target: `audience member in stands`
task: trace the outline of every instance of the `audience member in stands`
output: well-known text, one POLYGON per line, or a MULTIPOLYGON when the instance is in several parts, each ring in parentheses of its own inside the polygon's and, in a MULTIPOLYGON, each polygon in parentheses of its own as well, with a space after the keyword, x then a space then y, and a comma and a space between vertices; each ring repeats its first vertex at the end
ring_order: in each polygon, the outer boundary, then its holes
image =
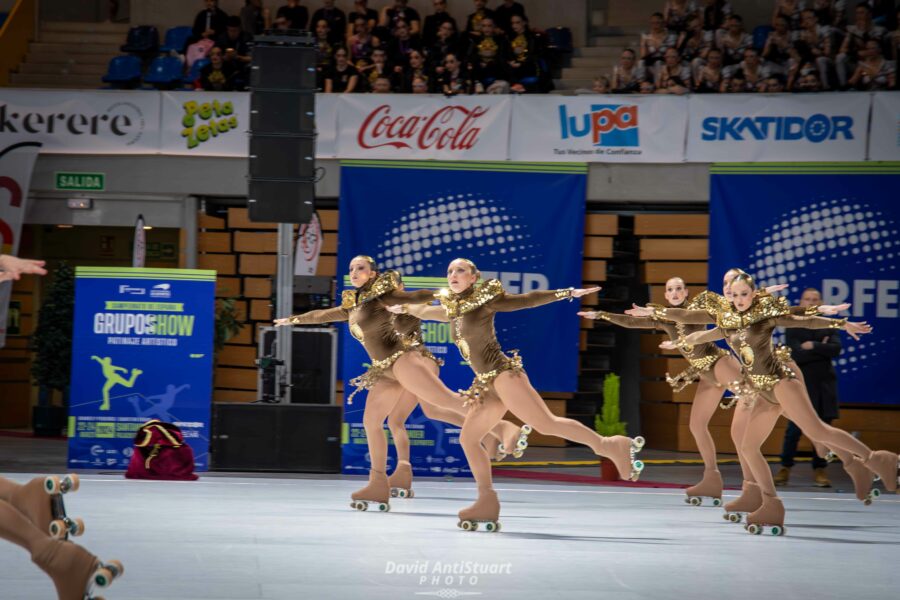
POLYGON ((747 87, 746 79, 743 72, 739 67, 727 73, 725 81, 723 83, 723 92, 728 93, 744 93, 750 91, 747 87))
POLYGON ((896 16, 897 26, 889 35, 890 56, 895 62, 900 61, 900 9, 898 9, 896 16))
POLYGON ((402 20, 398 20, 388 43, 388 55, 390 60, 395 64, 402 64, 406 62, 409 54, 412 50, 422 51, 421 38, 417 35, 413 35, 408 24, 402 20))
POLYGON ((475 93, 480 85, 475 83, 471 76, 469 65, 464 65, 455 54, 447 54, 445 59, 442 71, 440 75, 439 81, 441 85, 441 91, 446 95, 470 94, 475 93))
POLYGON ((540 61, 540 51, 538 39, 531 30, 526 17, 518 15, 513 15, 509 25, 508 42, 510 50, 509 71, 509 78, 510 84, 520 92, 534 92, 539 91, 540 61), (523 89, 519 91, 517 85, 523 89))
POLYGON ((664 19, 662 13, 656 12, 651 15, 650 20, 650 31, 641 35, 640 42, 640 50, 641 66, 648 71, 655 73, 657 64, 663 61, 666 49, 677 46, 677 35, 673 32, 668 31, 664 25, 664 19))
POLYGON ((318 23, 322 20, 327 21, 329 29, 328 40, 332 46, 341 44, 344 40, 347 27, 347 18, 345 13, 340 9, 335 6, 335 0, 322 0, 323 6, 318 9, 313 13, 311 23, 318 23))
POLYGON ((388 64, 386 50, 382 47, 377 47, 373 49, 369 62, 365 66, 359 67, 360 74, 365 84, 366 89, 371 90, 374 86, 375 81, 379 78, 387 78, 390 83, 391 70, 388 64))
POLYGON ((801 71, 799 77, 795 79, 794 84, 790 91, 800 93, 809 93, 822 91, 822 87, 816 70, 812 69, 807 69, 809 70, 801 71))
POLYGON ((803 0, 776 0, 775 3, 771 23, 772 27, 776 27, 776 20, 780 17, 785 19, 788 30, 796 30, 800 28, 801 11, 805 8, 803 0))
POLYGON ((218 8, 218 0, 204 0, 205 8, 198 13, 195 18, 192 30, 192 36, 191 41, 195 42, 201 39, 208 39, 214 42, 221 35, 225 33, 226 25, 228 16, 225 12, 218 8))
POLYGON ((240 15, 242 29, 252 35, 256 35, 260 34, 271 26, 271 17, 269 9, 263 7, 262 0, 245 0, 245 5, 241 8, 240 15))
POLYGON ((716 45, 723 53, 723 64, 725 67, 737 64, 742 60, 745 49, 753 47, 752 36, 745 31, 742 17, 733 13, 726 19, 726 28, 718 31, 716 45))
POLYGON ((667 0, 664 7, 663 14, 664 22, 667 29, 676 33, 680 33, 686 30, 688 19, 694 15, 699 15, 699 9, 695 0, 667 0))
POLYGON ((703 5, 700 12, 704 30, 715 32, 722 28, 726 24, 726 19, 730 16, 732 12, 730 4, 724 0, 703 0, 703 5))
POLYGON ((426 94, 431 92, 429 85, 427 81, 421 77, 415 77, 412 82, 412 94, 426 94))
POLYGON ((251 60, 250 44, 252 43, 252 35, 242 30, 240 16, 229 16, 227 22, 226 33, 218 38, 216 46, 223 51, 224 61, 233 69, 233 86, 235 90, 241 91, 245 90, 249 79, 249 71, 251 60))
POLYGON ((697 14, 693 14, 687 18, 686 28, 679 36, 676 47, 683 61, 690 65, 694 74, 705 63, 708 53, 715 45, 714 32, 703 30, 701 18, 697 14))
POLYGON ((503 33, 510 37, 512 28, 512 20, 513 16, 517 16, 527 21, 527 18, 524 6, 514 0, 503 0, 499 6, 494 9, 494 18, 495 26, 503 33))
MULTIPOLYGON (((758 51, 754 48, 750 47, 744 51, 744 58, 739 64, 732 67, 732 70, 738 70, 742 72, 745 83, 745 92, 757 92, 763 81, 768 78, 771 73, 771 69, 761 61, 758 51)), ((726 78, 729 74, 726 70, 726 78)))
POLYGON ((874 23, 886 28, 895 27, 896 23, 891 21, 894 15, 894 0, 864 0, 862 3, 866 4, 870 9, 874 23))
POLYGON ((420 79, 426 82, 427 91, 431 91, 432 86, 435 78, 427 67, 424 54, 421 51, 413 49, 407 56, 406 65, 396 68, 400 70, 397 75, 397 90, 401 93, 413 93, 413 80, 420 79))
POLYGON ((677 48, 668 48, 665 52, 663 64, 659 68, 657 72, 656 83, 656 94, 666 94, 683 95, 691 91, 691 71, 689 65, 681 61, 677 48))
POLYGON ((468 61, 473 67, 475 79, 490 93, 496 93, 496 90, 509 86, 509 73, 508 62, 510 58, 510 53, 507 39, 498 32, 491 17, 485 17, 480 21, 481 31, 481 36, 471 44, 468 61))
POLYGON ((708 53, 705 63, 698 68, 694 80, 694 91, 697 93, 718 93, 723 91, 724 78, 723 69, 722 52, 716 48, 712 48, 708 53))
POLYGON ((430 45, 427 50, 427 59, 434 69, 442 68, 445 58, 449 54, 462 55, 464 53, 461 42, 457 34, 455 21, 445 21, 439 26, 435 42, 430 45))
POLYGON ((595 94, 607 94, 611 93, 610 81, 608 77, 604 76, 599 76, 593 80, 591 92, 595 94))
POLYGON ((299 0, 287 0, 287 4, 279 7, 276 13, 276 17, 284 17, 289 23, 289 29, 305 30, 310 22, 308 9, 300 4, 299 0))
POLYGON ((815 13, 818 23, 822 25, 843 29, 846 24, 846 0, 814 0, 806 6, 815 13))
POLYGON ((762 52, 762 56, 771 66, 779 68, 783 72, 787 70, 790 53, 790 49, 795 36, 789 28, 788 18, 780 14, 774 18, 774 27, 768 36, 762 52))
POLYGON ((195 87, 207 91, 232 91, 234 87, 233 81, 235 73, 234 68, 224 60, 222 48, 214 47, 209 52, 207 57, 210 61, 209 65, 204 66, 201 70, 199 79, 195 83, 195 87))
POLYGON ((458 28, 455 20, 447 11, 447 0, 433 0, 434 13, 425 17, 422 32, 423 44, 429 48, 434 45, 438 40, 438 33, 440 28, 443 24, 448 22, 452 23, 454 35, 458 28))
POLYGON ((785 76, 781 73, 773 73, 763 82, 762 82, 758 91, 772 94, 777 93, 781 93, 785 91, 785 76))
MULTIPOLYGON (((317 55, 317 87, 324 90, 325 77, 331 68, 333 63, 333 47, 329 40, 329 26, 327 21, 323 20, 318 20, 315 26, 315 35, 317 55)), ((286 21, 286 17, 278 17, 275 22, 279 20, 286 21)))
POLYGON ((334 65, 326 74, 325 78, 324 93, 351 93, 357 90, 359 75, 358 70, 349 61, 349 55, 348 50, 344 47, 337 47, 334 52, 334 65))
POLYGON ((350 59, 353 64, 357 65, 362 61, 368 60, 377 42, 371 33, 369 23, 365 17, 358 15, 353 22, 354 33, 348 39, 348 46, 350 53, 350 59))
POLYGON ((471 40, 476 42, 480 40, 482 35, 482 29, 481 24, 483 19, 487 18, 494 19, 494 11, 487 7, 487 0, 473 0, 475 11, 467 16, 465 34, 471 40))
POLYGON ((642 80, 639 85, 639 89, 638 93, 643 94, 655 94, 655 87, 652 81, 646 80, 642 80))
POLYGON ((390 79, 388 77, 380 76, 376 77, 372 85, 371 93, 387 94, 392 92, 390 79))
POLYGON ((385 6, 382 10, 379 25, 389 31, 395 31, 401 22, 404 22, 408 27, 410 35, 418 37, 421 30, 421 19, 419 13, 415 9, 408 6, 408 0, 394 0, 393 5, 385 6))
POLYGON ((353 35, 357 33, 356 22, 358 19, 362 19, 366 26, 368 32, 372 35, 377 26, 379 17, 376 10, 368 7, 368 0, 354 0, 354 9, 348 13, 348 28, 347 35, 348 39, 353 35))
MULTIPOLYGON (((874 91, 893 90, 896 86, 896 62, 883 58, 881 42, 871 39, 866 42, 864 58, 859 62, 855 72, 848 82, 849 87, 864 91, 874 91)), ((862 51, 859 56, 863 56, 862 51)))
POLYGON ((847 27, 847 32, 836 58, 836 68, 839 85, 843 88, 847 87, 850 74, 856 69, 857 63, 867 58, 866 44, 871 40, 882 44, 885 38, 886 30, 882 27, 875 25, 872 20, 872 10, 866 2, 859 2, 855 9, 855 24, 847 27))
MULTIPOLYGON (((831 69, 833 65, 833 42, 834 34, 831 26, 820 24, 816 12, 811 9, 806 9, 801 14, 801 27, 796 36, 797 42, 802 42, 806 44, 818 70, 822 84, 828 89, 831 69)), ((788 67, 793 67, 793 53, 788 67)), ((792 87, 789 82, 788 87, 792 87)))
POLYGON ((612 93, 635 93, 639 90, 641 81, 646 79, 644 67, 639 66, 634 49, 627 48, 622 51, 618 64, 614 66, 611 82, 612 93))
POLYGON ((798 78, 811 69, 818 69, 817 59, 814 55, 808 43, 801 39, 799 39, 792 44, 790 51, 789 68, 787 74, 787 88, 793 90, 798 78))

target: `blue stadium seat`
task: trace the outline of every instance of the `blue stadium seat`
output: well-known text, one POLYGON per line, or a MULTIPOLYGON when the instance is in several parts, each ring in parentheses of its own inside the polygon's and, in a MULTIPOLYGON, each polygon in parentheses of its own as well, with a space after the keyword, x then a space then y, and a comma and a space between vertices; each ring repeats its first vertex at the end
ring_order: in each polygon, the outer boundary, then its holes
POLYGON ((200 73, 203 68, 210 63, 210 59, 205 58, 195 61, 187 74, 183 79, 183 84, 190 85, 200 77, 200 73))
POLYGON ((138 54, 146 54, 157 53, 159 46, 159 35, 155 26, 141 26, 133 27, 129 30, 126 42, 120 49, 123 52, 138 54))
POLYGON ((172 86, 181 82, 183 74, 183 65, 179 58, 172 56, 161 56, 156 58, 152 61, 144 78, 144 83, 155 84, 161 86, 172 86))
POLYGON ((769 35, 775 29, 768 25, 761 25, 754 28, 752 35, 753 45, 757 50, 762 51, 765 45, 769 35))
POLYGON ((566 27, 554 27, 546 30, 547 48, 552 51, 559 53, 573 53, 573 40, 571 30, 566 27))
POLYGON ((173 51, 182 54, 185 52, 188 40, 193 32, 191 26, 180 26, 167 29, 165 36, 165 42, 160 48, 160 52, 168 52, 173 51))
POLYGON ((131 87, 135 86, 140 82, 141 76, 141 62, 138 57, 129 55, 123 56, 116 56, 109 61, 107 72, 102 78, 102 82, 113 84, 118 87, 131 87))

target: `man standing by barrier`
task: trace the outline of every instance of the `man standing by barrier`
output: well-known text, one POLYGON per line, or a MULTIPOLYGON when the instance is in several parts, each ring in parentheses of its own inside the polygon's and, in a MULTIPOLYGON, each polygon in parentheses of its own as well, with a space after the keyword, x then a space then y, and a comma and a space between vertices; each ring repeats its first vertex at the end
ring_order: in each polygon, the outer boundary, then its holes
MULTIPOLYGON (((811 330, 796 328, 786 329, 786 343, 791 349, 793 358, 801 369, 810 398, 817 413, 822 420, 829 423, 838 417, 837 376, 832 362, 841 352, 842 348, 839 332, 831 330, 811 330)), ((802 430, 789 420, 785 434, 781 458, 782 467, 776 475, 774 479, 776 485, 787 485, 802 430)), ((830 487, 831 484, 825 472, 826 461, 814 453, 812 462, 816 487, 830 487)), ((807 307, 822 304, 821 292, 814 288, 806 288, 801 295, 800 306, 807 307)))

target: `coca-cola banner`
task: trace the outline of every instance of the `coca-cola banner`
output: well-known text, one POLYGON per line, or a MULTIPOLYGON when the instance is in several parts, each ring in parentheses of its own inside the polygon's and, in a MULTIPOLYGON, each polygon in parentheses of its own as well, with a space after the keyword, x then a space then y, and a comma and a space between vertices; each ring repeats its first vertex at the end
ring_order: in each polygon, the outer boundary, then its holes
POLYGON ((338 110, 338 156, 342 158, 504 160, 508 158, 508 140, 512 101, 508 96, 462 96, 383 95, 342 95, 338 110))
POLYGON ((688 101, 687 97, 667 96, 587 96, 567 97, 549 95, 545 96, 519 96, 514 99, 510 143, 510 159, 515 161, 604 162, 636 163, 641 162, 674 163, 684 161, 684 139, 687 127, 688 101))
POLYGON ((159 152, 160 94, 151 92, 106 91, 38 90, 0 88, 0 146, 4 147, 21 142, 36 142, 42 144, 40 153, 93 154, 150 154, 159 152))

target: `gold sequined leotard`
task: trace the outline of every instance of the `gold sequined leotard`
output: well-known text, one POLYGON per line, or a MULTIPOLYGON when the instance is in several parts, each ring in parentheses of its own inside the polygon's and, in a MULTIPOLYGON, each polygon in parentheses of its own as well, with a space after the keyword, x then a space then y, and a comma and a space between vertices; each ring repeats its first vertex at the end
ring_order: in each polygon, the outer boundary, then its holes
POLYGON ((461 391, 469 403, 476 400, 486 391, 493 380, 501 373, 508 370, 521 371, 523 367, 522 361, 515 350, 508 355, 504 353, 497 339, 494 324, 494 314, 498 312, 508 312, 540 306, 559 300, 572 298, 572 289, 536 291, 518 295, 506 294, 498 280, 492 279, 458 294, 443 290, 436 294, 451 324, 452 337, 464 359, 469 362, 476 376, 469 390, 461 391))
POLYGON ((356 393, 362 389, 370 389, 381 376, 390 375, 390 368, 396 360, 413 346, 405 345, 393 325, 393 314, 387 310, 387 306, 402 304, 422 304, 433 300, 433 292, 426 290, 406 292, 399 289, 399 275, 393 271, 386 271, 359 289, 343 291, 341 307, 313 311, 290 317, 291 324, 318 324, 332 322, 348 321, 351 333, 363 346, 372 361, 372 365, 365 374, 350 381, 357 388, 348 399, 348 405, 356 393))

